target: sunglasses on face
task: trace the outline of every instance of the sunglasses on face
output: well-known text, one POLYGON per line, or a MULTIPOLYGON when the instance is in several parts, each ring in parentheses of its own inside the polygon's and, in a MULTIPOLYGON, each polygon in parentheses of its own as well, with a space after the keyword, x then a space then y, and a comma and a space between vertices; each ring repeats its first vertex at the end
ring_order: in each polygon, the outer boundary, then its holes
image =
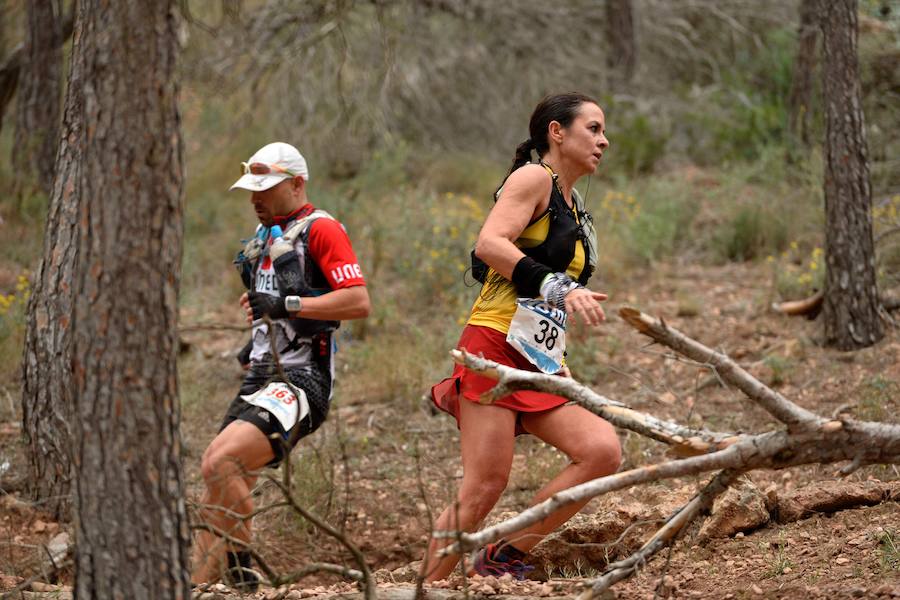
POLYGON ((242 175, 248 174, 248 173, 256 175, 265 175, 275 173, 282 173, 293 177, 297 176, 289 170, 278 165, 255 162, 253 163, 241 162, 242 175))

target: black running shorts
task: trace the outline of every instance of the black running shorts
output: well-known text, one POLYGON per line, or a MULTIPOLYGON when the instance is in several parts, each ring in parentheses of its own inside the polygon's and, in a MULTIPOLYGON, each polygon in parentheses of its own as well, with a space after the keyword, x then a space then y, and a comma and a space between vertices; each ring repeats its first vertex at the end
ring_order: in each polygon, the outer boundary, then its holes
POLYGON ((328 412, 331 387, 331 377, 328 371, 316 366, 306 366, 294 368, 285 368, 285 373, 291 384, 301 389, 306 393, 309 404, 309 414, 301 420, 290 430, 286 431, 277 418, 265 409, 245 402, 241 396, 252 394, 275 380, 275 368, 271 363, 265 364, 254 363, 246 375, 239 392, 228 408, 220 428, 220 432, 233 421, 240 420, 252 423, 266 435, 269 440, 275 457, 267 466, 277 466, 299 440, 315 431, 324 421, 328 412))

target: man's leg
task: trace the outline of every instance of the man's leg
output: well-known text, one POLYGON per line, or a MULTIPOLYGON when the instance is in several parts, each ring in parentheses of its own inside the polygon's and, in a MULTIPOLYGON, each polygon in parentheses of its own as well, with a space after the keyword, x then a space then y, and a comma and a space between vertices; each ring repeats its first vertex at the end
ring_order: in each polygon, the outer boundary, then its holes
MULTIPOLYGON (((256 472, 270 462, 274 457, 271 445, 265 434, 253 424, 237 419, 220 432, 204 453, 201 469, 207 488, 202 500, 204 507, 199 513, 207 524, 242 542, 250 543, 250 519, 236 516, 250 514, 254 508, 250 494, 256 472), (216 509, 215 505, 231 512, 216 509)), ((219 537, 208 531, 200 530, 196 536, 193 556, 191 581, 195 583, 216 581, 221 575, 226 544, 219 537)))

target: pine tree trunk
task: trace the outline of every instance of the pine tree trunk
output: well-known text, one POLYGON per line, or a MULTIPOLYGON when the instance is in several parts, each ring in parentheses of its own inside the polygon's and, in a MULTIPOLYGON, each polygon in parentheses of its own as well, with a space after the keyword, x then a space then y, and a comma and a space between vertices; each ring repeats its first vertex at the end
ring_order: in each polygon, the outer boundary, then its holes
POLYGON ((635 29, 632 0, 606 0, 606 29, 608 44, 607 66, 609 70, 610 93, 632 80, 635 70, 637 61, 637 46, 635 36, 635 29))
POLYGON ((77 541, 75 595, 80 598, 143 600, 188 598, 188 523, 184 503, 180 459, 178 384, 176 371, 177 307, 182 239, 183 162, 177 96, 177 56, 176 23, 171 2, 106 2, 102 0, 79 0, 66 112, 68 143, 59 155, 62 172, 53 194, 70 192, 77 197, 71 287, 73 312, 70 331, 74 520, 77 541))
POLYGON ((61 0, 41 0, 27 3, 28 26, 24 48, 25 53, 18 88, 16 111, 15 139, 11 157, 20 192, 35 185, 49 195, 51 191, 58 140, 61 98, 63 29, 62 4, 61 0))
POLYGON ((81 135, 80 120, 64 124, 64 138, 58 176, 50 198, 42 259, 35 276, 29 304, 23 361, 23 430, 29 464, 28 484, 30 496, 57 520, 69 519, 71 501, 71 437, 69 424, 71 420, 71 346, 72 284, 79 234, 77 219, 80 197, 77 191, 78 151, 69 144, 81 135))
POLYGON ((819 21, 822 27, 824 52, 823 83, 826 116, 825 165, 826 251, 826 293, 823 308, 826 344, 844 350, 867 347, 882 339, 884 333, 879 311, 871 214, 871 194, 863 113, 861 103, 857 50, 857 2, 853 0, 819 0, 819 21))
MULTIPOLYGON (((68 118, 64 128, 59 175, 50 194, 42 260, 35 274, 29 303, 23 361, 22 429, 27 448, 29 465, 28 490, 31 497, 55 519, 66 520, 70 517, 71 497, 71 437, 70 433, 71 407, 70 333, 72 312, 72 280, 79 233, 77 219, 79 196, 76 189, 76 178, 79 166, 75 149, 70 144, 81 136, 81 120, 68 118)), ((31 91, 20 94, 19 103, 44 85, 28 75, 31 91)), ((39 12, 50 7, 49 3, 29 3, 29 19, 34 19, 33 12, 39 12)), ((34 36, 43 36, 42 32, 34 32, 34 36)), ((62 63, 60 53, 57 68, 62 63)))
POLYGON ((800 144, 804 149, 810 146, 810 113, 813 85, 813 75, 817 60, 816 48, 818 33, 818 25, 816 21, 816 0, 802 0, 800 10, 800 20, 796 53, 794 60, 791 87, 788 103, 789 131, 794 142, 800 144))

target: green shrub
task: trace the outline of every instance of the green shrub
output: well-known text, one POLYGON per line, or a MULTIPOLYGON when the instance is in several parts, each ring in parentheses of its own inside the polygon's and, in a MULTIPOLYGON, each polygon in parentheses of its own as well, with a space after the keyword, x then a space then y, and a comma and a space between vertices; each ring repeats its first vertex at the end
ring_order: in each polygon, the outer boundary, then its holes
POLYGON ((752 260, 780 250, 786 246, 788 233, 786 224, 777 216, 757 206, 739 207, 734 215, 712 236, 713 248, 718 258, 738 262, 752 260))

